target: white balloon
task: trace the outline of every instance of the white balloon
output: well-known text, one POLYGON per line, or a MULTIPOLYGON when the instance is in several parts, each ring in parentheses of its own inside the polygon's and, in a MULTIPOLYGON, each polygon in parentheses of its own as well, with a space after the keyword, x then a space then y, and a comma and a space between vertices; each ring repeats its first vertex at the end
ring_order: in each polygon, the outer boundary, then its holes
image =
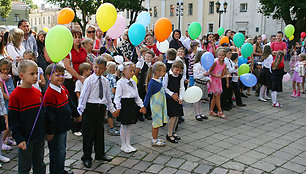
POLYGON ((203 93, 200 87, 196 86, 191 86, 193 87, 189 87, 185 92, 183 97, 184 101, 186 101, 188 103, 195 103, 199 101, 202 97, 203 93))
POLYGON ((163 53, 166 53, 169 48, 169 42, 166 40, 162 42, 157 41, 156 45, 158 50, 163 53))

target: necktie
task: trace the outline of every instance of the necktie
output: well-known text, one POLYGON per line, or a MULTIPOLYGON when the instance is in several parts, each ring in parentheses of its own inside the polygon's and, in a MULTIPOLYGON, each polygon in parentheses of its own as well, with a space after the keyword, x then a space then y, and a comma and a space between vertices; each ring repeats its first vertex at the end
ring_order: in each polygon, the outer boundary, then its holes
POLYGON ((129 86, 133 88, 133 84, 130 80, 128 83, 129 86))
POLYGON ((103 87, 100 75, 98 79, 99 81, 99 98, 102 99, 103 97, 103 87))

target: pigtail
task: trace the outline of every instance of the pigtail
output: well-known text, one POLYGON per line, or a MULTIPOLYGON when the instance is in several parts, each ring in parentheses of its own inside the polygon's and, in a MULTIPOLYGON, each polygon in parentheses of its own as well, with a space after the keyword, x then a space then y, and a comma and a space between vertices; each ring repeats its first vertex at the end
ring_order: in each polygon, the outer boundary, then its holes
POLYGON ((153 73, 153 65, 151 65, 148 70, 147 73, 145 84, 146 88, 146 92, 148 88, 148 85, 151 79, 152 79, 153 73))
POLYGON ((279 64, 281 63, 283 56, 284 58, 284 53, 282 51, 278 51, 278 52, 275 59, 273 63, 272 69, 274 70, 279 69, 279 64))

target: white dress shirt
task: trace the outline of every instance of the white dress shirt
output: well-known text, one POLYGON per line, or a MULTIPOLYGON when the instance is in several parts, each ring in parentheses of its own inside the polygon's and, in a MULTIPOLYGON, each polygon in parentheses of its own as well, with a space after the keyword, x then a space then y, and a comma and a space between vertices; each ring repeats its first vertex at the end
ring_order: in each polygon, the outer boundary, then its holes
POLYGON ((231 74, 234 72, 235 68, 236 67, 232 66, 231 62, 232 62, 229 58, 225 57, 224 60, 224 64, 225 62, 227 69, 228 67, 228 73, 231 74))
MULTIPOLYGON (((234 82, 238 82, 239 77, 238 76, 238 67, 236 70, 234 67, 234 71, 232 73, 232 81, 234 82)), ((233 67, 238 66, 238 63, 234 63, 231 59, 230 62, 232 66, 233 67)))
MULTIPOLYGON (((75 91, 73 92, 81 92, 82 87, 83 85, 81 81, 79 80, 77 80, 75 84, 75 91)), ((85 78, 83 76, 80 77, 85 78)))
POLYGON ((18 72, 17 62, 16 61, 17 57, 22 58, 23 56, 24 51, 25 53, 25 49, 23 45, 21 43, 20 48, 21 49, 16 48, 12 43, 9 43, 6 48, 7 50, 7 54, 13 58, 12 68, 12 72, 14 76, 18 76, 19 75, 18 72))
MULTIPOLYGON (((165 90, 166 93, 171 96, 175 93, 171 91, 167 88, 168 86, 168 82, 169 80, 168 73, 166 73, 163 79, 163 86, 165 90)), ((180 83, 180 85, 179 94, 178 94, 180 99, 182 100, 183 99, 184 91, 185 93, 184 83, 184 79, 182 76, 180 83)), ((175 77, 178 77, 178 75, 175 75, 170 68, 169 73, 169 74, 175 77)))
POLYGON ((193 75, 194 79, 203 80, 203 81, 207 81, 211 80, 209 76, 206 76, 203 74, 209 72, 207 71, 203 68, 203 67, 199 61, 198 63, 194 64, 193 69, 193 75))
POLYGON ((51 82, 49 85, 51 89, 52 89, 58 92, 59 93, 61 93, 61 87, 59 87, 55 85, 54 86, 51 82))
POLYGON ((109 82, 106 78, 101 75, 101 79, 103 87, 103 97, 101 100, 99 97, 99 76, 98 76, 94 73, 85 79, 81 92, 79 99, 78 106, 77 110, 81 116, 82 114, 86 108, 86 103, 99 104, 105 104, 111 113, 115 112, 115 109, 112 102, 111 95, 111 91, 110 87, 109 82))
POLYGON ((262 62, 262 68, 267 68, 271 71, 269 72, 273 72, 271 70, 271 66, 273 62, 273 57, 274 56, 270 55, 262 62))
POLYGON ((142 99, 139 97, 136 83, 134 80, 130 79, 129 80, 123 77, 119 80, 118 79, 117 86, 114 100, 115 106, 116 104, 116 109, 121 109, 121 99, 124 98, 133 98, 135 99, 135 103, 140 107, 144 107, 142 99), (132 82, 133 86, 130 86, 129 83, 132 82))

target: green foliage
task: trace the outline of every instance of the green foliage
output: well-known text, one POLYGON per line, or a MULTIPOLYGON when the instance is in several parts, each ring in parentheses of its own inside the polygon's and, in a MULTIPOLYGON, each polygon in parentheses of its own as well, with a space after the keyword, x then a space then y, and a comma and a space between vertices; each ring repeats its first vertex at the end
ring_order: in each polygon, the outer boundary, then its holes
POLYGON ((12 1, 10 0, 0 0, 0 16, 4 17, 2 18, 7 18, 9 13, 11 12, 11 7, 12 1))
POLYGON ((38 8, 36 4, 34 4, 32 0, 22 0, 20 1, 28 5, 30 5, 28 6, 32 9, 37 9, 38 8))

